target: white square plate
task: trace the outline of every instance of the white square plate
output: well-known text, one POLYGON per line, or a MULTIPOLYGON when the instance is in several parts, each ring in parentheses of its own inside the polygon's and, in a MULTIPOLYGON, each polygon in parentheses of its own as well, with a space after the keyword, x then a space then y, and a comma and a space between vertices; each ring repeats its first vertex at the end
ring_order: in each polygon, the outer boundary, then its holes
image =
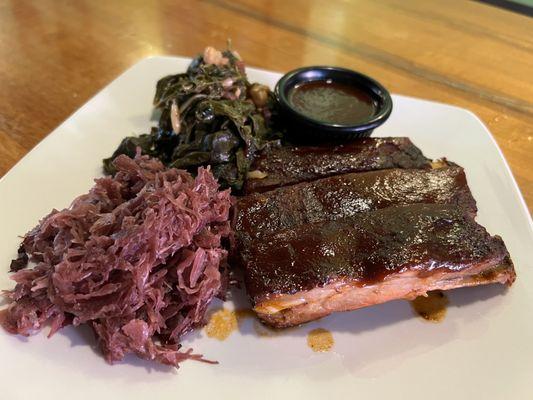
MULTIPOLYGON (((223 342, 207 338, 203 331, 190 335, 185 343, 208 358, 220 361, 219 366, 185 361, 178 372, 131 357, 114 366, 109 366, 92 346, 94 342, 88 329, 68 327, 48 340, 43 332, 26 340, 0 332, 0 399, 143 399, 214 398, 218 399, 329 398, 490 399, 531 398, 533 385, 533 235, 531 218, 505 160, 488 130, 475 115, 460 108, 394 95, 394 111, 389 121, 374 133, 378 136, 408 136, 430 158, 445 156, 463 166, 479 209, 478 221, 492 233, 501 235, 506 243, 516 267, 518 278, 511 290, 496 285, 451 291, 448 315, 441 324, 428 323, 415 316, 407 302, 397 301, 352 312, 335 315, 273 337, 262 337, 256 334, 252 319, 245 320, 238 331, 223 342), (336 346, 328 353, 313 353, 305 342, 307 333, 318 326, 332 331, 336 346)), ((17 164, 0 182, 0 264, 4 272, 0 276, 0 289, 12 288, 13 284, 8 278, 9 261, 16 256, 19 239, 53 208, 65 208, 74 197, 89 190, 93 177, 101 175, 101 159, 110 155, 124 136, 146 132, 154 122, 150 120, 155 83, 161 76, 185 70, 189 60, 184 58, 154 57, 139 62, 104 89, 63 123, 17 164)), ((249 68, 249 80, 274 85, 280 74, 249 68)))

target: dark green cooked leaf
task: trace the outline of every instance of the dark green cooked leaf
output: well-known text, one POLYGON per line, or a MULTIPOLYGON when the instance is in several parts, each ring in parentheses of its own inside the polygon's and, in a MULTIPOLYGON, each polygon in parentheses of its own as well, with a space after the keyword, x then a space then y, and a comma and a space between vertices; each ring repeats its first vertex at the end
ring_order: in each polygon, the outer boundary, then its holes
POLYGON ((140 146, 142 153, 159 158, 164 164, 178 168, 183 168, 195 173, 199 166, 211 165, 212 170, 222 187, 230 187, 237 191, 242 188, 249 166, 257 152, 261 150, 267 143, 280 138, 280 134, 273 129, 269 119, 273 113, 275 105, 273 96, 270 92, 267 105, 257 108, 248 94, 248 90, 251 86, 244 72, 244 65, 231 50, 227 50, 222 53, 230 62, 225 65, 214 65, 205 63, 201 55, 192 61, 186 73, 166 76, 157 82, 153 105, 161 112, 158 128, 153 128, 149 134, 125 138, 110 158, 104 160, 104 171, 110 175, 115 172, 111 161, 120 154, 135 155, 136 148, 140 146), (178 111, 175 115, 179 121, 178 125, 171 115, 173 109, 178 111))

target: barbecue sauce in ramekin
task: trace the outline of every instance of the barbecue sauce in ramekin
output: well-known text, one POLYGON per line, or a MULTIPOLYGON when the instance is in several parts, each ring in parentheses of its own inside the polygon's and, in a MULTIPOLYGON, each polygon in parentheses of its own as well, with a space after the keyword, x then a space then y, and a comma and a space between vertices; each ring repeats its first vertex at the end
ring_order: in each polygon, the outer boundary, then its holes
POLYGON ((297 111, 313 119, 331 124, 346 125, 353 125, 362 122, 371 118, 377 113, 377 102, 371 97, 369 93, 357 87, 333 81, 329 79, 301 83, 292 88, 288 95, 288 100, 297 111))
POLYGON ((310 66, 291 71, 281 77, 275 88, 275 96, 277 103, 276 120, 283 126, 284 133, 290 141, 307 145, 317 143, 339 143, 370 136, 373 130, 384 123, 391 114, 393 105, 391 96, 383 86, 373 79, 361 73, 344 68, 329 66, 310 66))

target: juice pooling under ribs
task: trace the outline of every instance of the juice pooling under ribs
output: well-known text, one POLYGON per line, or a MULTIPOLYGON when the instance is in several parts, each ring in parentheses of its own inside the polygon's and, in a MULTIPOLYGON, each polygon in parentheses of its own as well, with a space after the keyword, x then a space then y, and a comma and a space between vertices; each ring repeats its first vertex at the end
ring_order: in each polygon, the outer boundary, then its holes
POLYGON ((514 268, 503 241, 497 236, 491 237, 485 229, 474 221, 473 217, 457 206, 430 204, 414 204, 372 211, 341 220, 302 225, 267 235, 253 241, 243 254, 246 287, 257 314, 264 322, 275 327, 288 327, 319 318, 334 312, 351 310, 396 299, 411 299, 437 289, 445 290, 459 287, 495 283, 511 285, 515 278, 514 268))
POLYGON ((468 187, 464 171, 461 167, 453 166, 430 170, 392 169, 360 173, 353 173, 335 176, 311 182, 289 186, 263 193, 257 193, 243 197, 236 203, 234 227, 238 246, 242 247, 241 242, 283 229, 292 228, 300 224, 345 218, 360 213, 402 204, 423 203, 454 204, 461 207, 474 216, 476 212, 476 204, 468 187))
POLYGON ((262 192, 301 182, 306 182, 338 174, 394 168, 409 168, 413 169, 430 168, 430 162, 414 144, 407 137, 367 138, 341 145, 288 147, 271 148, 267 149, 255 159, 250 169, 250 173, 245 185, 245 193, 262 192))

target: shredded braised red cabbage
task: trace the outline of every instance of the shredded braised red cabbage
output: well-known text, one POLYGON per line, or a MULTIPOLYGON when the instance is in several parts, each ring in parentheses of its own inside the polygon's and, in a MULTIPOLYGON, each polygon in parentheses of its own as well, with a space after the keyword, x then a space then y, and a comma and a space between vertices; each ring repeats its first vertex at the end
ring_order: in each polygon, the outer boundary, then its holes
POLYGON ((60 211, 54 210, 25 236, 19 254, 18 270, 12 277, 17 283, 15 289, 4 293, 11 302, 2 319, 2 324, 9 332, 26 336, 40 330, 46 322, 51 324, 50 335, 68 324, 87 324, 91 327, 108 362, 119 361, 128 353, 174 366, 186 359, 202 359, 201 355, 181 350, 179 342, 183 334, 203 324, 206 309, 212 299, 223 291, 226 271, 226 253, 221 242, 230 236, 229 213, 231 200, 229 191, 219 191, 217 182, 208 169, 199 168, 196 179, 185 171, 165 168, 158 160, 139 155, 134 159, 121 155, 114 161, 117 172, 115 176, 97 179, 90 192, 75 199, 69 208, 60 211), (26 254, 35 265, 31 268, 24 267, 26 254))

